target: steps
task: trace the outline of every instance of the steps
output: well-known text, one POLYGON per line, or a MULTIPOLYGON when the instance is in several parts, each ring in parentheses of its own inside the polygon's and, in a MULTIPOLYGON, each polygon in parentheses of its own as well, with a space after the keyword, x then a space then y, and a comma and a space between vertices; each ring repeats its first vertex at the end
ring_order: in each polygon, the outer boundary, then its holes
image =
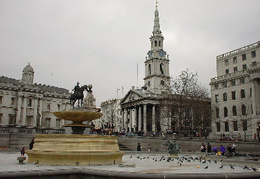
POLYGON ((118 142, 119 150, 122 151, 132 151, 130 149, 123 145, 119 143, 118 142))

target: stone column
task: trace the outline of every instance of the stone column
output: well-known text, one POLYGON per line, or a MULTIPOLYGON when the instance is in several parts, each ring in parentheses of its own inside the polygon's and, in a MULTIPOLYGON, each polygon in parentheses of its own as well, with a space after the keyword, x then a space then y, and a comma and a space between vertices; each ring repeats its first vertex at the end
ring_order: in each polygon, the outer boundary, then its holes
POLYGON ((135 121, 134 126, 135 124, 135 128, 134 131, 135 129, 138 133, 138 127, 139 129, 138 124, 138 108, 139 107, 135 106, 135 121))
POLYGON ((152 131, 156 131, 155 122, 155 105, 153 105, 152 108, 152 131))
POLYGON ((125 118, 124 116, 125 121, 124 121, 126 125, 124 126, 125 128, 125 132, 126 132, 129 125, 128 122, 128 110, 129 109, 125 108, 125 113, 124 114, 125 118))
POLYGON ((139 113, 138 118, 138 130, 141 131, 142 129, 142 109, 140 104, 138 112, 139 113))
POLYGON ((147 106, 148 105, 144 104, 143 109, 143 128, 145 129, 143 129, 146 134, 147 128, 147 106))
POLYGON ((39 117, 39 127, 42 126, 42 116, 43 118, 42 113, 42 102, 43 104, 42 98, 39 98, 39 115, 38 113, 39 117))
POLYGON ((132 120, 133 116, 133 112, 131 108, 130 109, 130 118, 129 116, 130 120, 129 125, 130 132, 134 132, 132 130, 133 122, 133 118, 132 120))
POLYGON ((34 104, 33 120, 32 123, 33 126, 36 126, 37 122, 37 118, 38 104, 38 99, 39 98, 35 97, 34 101, 33 105, 34 104))
POLYGON ((22 125, 26 125, 26 116, 27 114, 26 113, 27 109, 26 111, 27 107, 27 96, 24 96, 23 101, 24 99, 23 104, 23 110, 22 121, 22 125))
POLYGON ((17 111, 16 119, 16 123, 20 125, 22 124, 21 114, 22 106, 22 98, 21 100, 22 96, 20 95, 18 95, 17 111))

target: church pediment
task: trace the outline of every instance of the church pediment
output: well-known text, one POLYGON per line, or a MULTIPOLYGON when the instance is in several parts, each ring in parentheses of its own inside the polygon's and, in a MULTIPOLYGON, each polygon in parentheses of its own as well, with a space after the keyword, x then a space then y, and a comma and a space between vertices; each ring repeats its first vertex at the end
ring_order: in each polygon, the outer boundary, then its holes
POLYGON ((121 103, 128 103, 134 101, 136 101, 142 99, 142 96, 136 92, 132 90, 130 90, 127 94, 122 100, 121 103))

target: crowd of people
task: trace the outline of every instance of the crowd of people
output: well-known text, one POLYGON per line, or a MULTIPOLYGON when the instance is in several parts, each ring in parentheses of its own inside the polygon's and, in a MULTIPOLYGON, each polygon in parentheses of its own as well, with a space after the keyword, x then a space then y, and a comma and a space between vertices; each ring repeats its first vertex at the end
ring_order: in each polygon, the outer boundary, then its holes
POLYGON ((236 149, 236 145, 234 144, 230 144, 226 147, 222 145, 221 145, 218 147, 214 145, 212 149, 212 147, 209 142, 206 146, 203 142, 200 148, 200 151, 203 152, 207 152, 208 154, 221 155, 235 156, 236 149))

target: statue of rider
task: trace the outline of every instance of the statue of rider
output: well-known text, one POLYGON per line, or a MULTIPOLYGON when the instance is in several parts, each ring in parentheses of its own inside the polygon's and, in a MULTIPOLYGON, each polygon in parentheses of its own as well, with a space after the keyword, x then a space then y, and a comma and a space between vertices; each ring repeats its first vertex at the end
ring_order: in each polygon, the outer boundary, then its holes
POLYGON ((76 98, 77 95, 80 91, 79 81, 78 83, 77 81, 77 85, 74 87, 73 92, 74 90, 74 95, 76 98))

